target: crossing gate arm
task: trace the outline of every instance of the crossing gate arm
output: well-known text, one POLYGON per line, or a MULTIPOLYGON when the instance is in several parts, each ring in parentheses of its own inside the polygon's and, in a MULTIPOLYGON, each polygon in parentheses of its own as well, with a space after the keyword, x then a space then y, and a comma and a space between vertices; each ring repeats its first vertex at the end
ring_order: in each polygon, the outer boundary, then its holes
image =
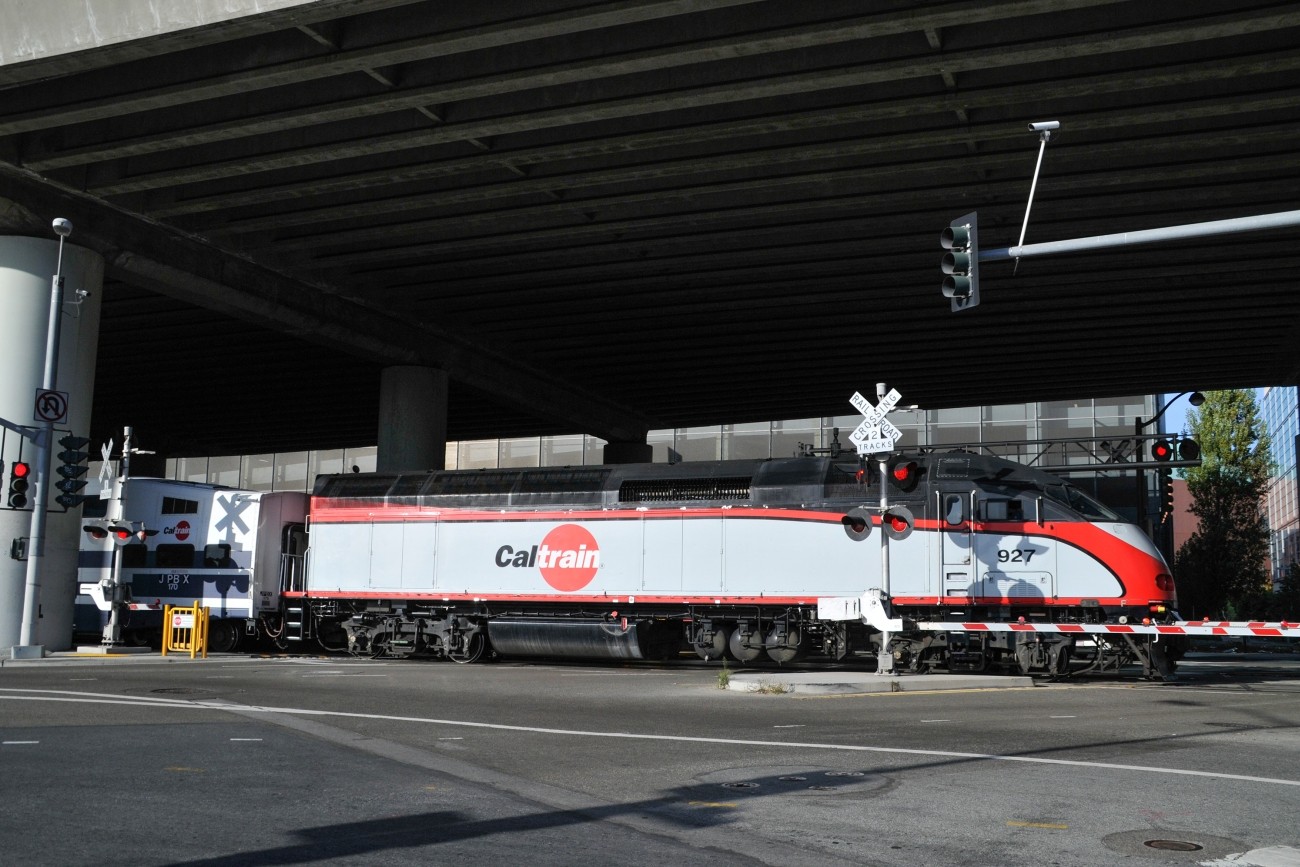
MULTIPOLYGON (((1213 622, 1181 621, 1170 624, 1143 623, 1123 624, 1037 623, 1020 620, 1003 622, 915 621, 899 617, 891 617, 888 599, 881 591, 872 589, 861 597, 859 608, 862 621, 881 632, 895 633, 913 631, 948 632, 1016 632, 1121 635, 1241 636, 1272 637, 1300 639, 1300 623, 1287 622, 1227 621, 1213 622)), ((823 600, 819 600, 819 616, 822 610, 823 600)), ((853 619, 843 617, 826 619, 853 619)))

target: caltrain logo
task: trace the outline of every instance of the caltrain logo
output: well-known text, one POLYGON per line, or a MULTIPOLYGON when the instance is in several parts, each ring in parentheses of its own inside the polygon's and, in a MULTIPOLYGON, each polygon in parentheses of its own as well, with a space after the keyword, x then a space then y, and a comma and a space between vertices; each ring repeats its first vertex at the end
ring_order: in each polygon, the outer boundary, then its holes
POLYGON ((593 535, 584 527, 572 524, 563 524, 551 530, 540 543, 529 548, 515 548, 509 545, 502 545, 496 553, 495 562, 498 567, 537 568, 546 583, 558 591, 569 592, 580 590, 592 581, 599 567, 599 547, 593 535))

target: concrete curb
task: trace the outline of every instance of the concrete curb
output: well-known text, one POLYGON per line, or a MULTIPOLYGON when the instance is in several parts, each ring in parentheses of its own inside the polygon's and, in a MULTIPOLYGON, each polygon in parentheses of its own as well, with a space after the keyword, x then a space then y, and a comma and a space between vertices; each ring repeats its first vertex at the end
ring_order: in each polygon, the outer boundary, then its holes
POLYGON ((726 687, 729 691, 757 693, 814 695, 821 694, 857 694, 985 689, 1030 688, 1034 686, 1033 679, 1028 676, 939 674, 919 675, 878 675, 873 672, 740 672, 731 674, 726 687))

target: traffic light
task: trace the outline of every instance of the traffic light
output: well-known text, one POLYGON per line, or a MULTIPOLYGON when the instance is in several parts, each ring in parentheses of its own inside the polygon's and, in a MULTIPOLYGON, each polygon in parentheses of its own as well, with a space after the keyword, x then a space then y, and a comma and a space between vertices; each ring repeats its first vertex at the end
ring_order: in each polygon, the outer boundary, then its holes
POLYGON ((59 444, 65 448, 57 455, 63 463, 55 470, 61 478, 54 485, 61 493, 55 497, 55 501, 66 508, 72 508, 80 504, 89 497, 78 492, 87 485, 87 481, 81 477, 87 473, 88 466, 84 463, 90 455, 80 449, 89 443, 89 439, 68 434, 58 440, 59 444))
POLYGON ((890 482, 897 489, 903 492, 912 492, 918 485, 921 470, 916 460, 901 459, 894 462, 890 468, 890 482))
POLYGON ((1168 439, 1161 439, 1152 443, 1151 448, 1151 456, 1152 460, 1162 462, 1168 461, 1172 459, 1174 452, 1173 446, 1168 439))
POLYGON ((30 485, 31 466, 23 461, 15 461, 11 466, 7 494, 7 503, 11 508, 22 509, 28 505, 28 497, 27 493, 30 485))
POLYGON ((1160 469, 1159 476, 1161 511, 1167 515, 1172 514, 1174 510, 1174 500, 1173 477, 1172 470, 1164 469, 1160 469))
POLYGON ((890 539, 900 541, 907 538, 911 533, 915 524, 915 519, 912 512, 904 505, 892 505, 886 509, 882 516, 882 522, 884 530, 890 539))
POLYGON ((943 295, 951 300, 951 310, 956 312, 977 306, 979 302, 977 212, 973 212, 953 221, 941 234, 941 245, 947 252, 943 258, 941 268, 945 276, 942 286, 943 295))
POLYGON ((1177 446, 1177 453, 1180 460, 1187 461, 1194 461, 1199 459, 1201 454, 1201 449, 1197 441, 1187 438, 1178 439, 1177 446))

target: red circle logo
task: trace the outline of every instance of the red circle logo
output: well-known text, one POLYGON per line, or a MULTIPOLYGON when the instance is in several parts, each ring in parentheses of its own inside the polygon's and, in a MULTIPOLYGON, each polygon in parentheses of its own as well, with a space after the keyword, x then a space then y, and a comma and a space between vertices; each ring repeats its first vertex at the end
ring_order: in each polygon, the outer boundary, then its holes
POLYGON ((538 568, 545 581, 554 589, 564 592, 580 590, 592 581, 599 567, 599 548, 593 535, 584 527, 572 524, 558 526, 547 534, 538 549, 538 568))
POLYGON ((190 526, 188 522, 183 520, 176 525, 175 532, 175 538, 179 541, 183 541, 187 539, 190 533, 190 526))

